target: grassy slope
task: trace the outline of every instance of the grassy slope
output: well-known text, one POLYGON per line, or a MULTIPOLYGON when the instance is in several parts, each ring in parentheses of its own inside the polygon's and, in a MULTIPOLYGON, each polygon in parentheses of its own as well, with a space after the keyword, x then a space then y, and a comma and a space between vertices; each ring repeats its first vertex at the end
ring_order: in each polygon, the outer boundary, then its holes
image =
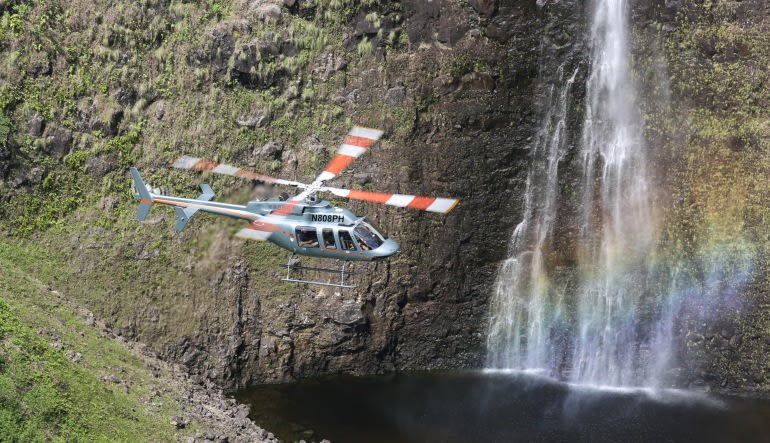
POLYGON ((165 441, 173 439, 175 431, 170 423, 170 416, 181 414, 171 398, 155 399, 151 405, 144 404, 141 399, 150 397, 151 386, 164 382, 154 377, 140 358, 85 323, 81 315, 45 283, 64 268, 58 258, 28 244, 12 242, 4 238, 0 240, 0 266, 4 271, 0 276, 0 336, 3 344, 0 353, 0 435, 11 436, 19 441, 65 440, 70 441, 165 441))

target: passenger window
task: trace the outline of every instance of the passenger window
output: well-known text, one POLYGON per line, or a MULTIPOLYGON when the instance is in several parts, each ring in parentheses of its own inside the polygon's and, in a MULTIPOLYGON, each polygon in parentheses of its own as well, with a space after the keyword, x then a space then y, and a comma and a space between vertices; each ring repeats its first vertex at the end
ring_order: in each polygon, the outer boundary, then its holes
POLYGON ((319 246, 318 238, 317 233, 315 228, 311 227, 300 227, 302 226, 296 228, 296 236, 298 241, 298 245, 302 247, 310 248, 314 248, 319 246))
POLYGON ((339 230, 339 237, 341 244, 343 250, 355 250, 355 246, 349 231, 343 230, 339 230))
POLYGON ((324 228, 322 231, 322 235, 324 244, 324 248, 329 249, 337 249, 335 240, 333 230, 329 228, 324 228))

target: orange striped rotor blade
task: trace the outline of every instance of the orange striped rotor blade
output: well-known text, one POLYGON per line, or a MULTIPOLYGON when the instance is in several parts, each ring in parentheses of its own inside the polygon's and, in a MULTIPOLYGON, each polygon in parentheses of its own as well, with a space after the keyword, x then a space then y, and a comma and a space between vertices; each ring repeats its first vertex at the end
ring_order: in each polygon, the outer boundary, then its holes
POLYGON ((338 196, 356 200, 359 200, 415 209, 446 214, 452 210, 459 203, 459 199, 452 199, 446 198, 382 193, 336 188, 324 187, 323 190, 331 192, 338 196))
POLYGON ((344 170, 357 158, 364 153, 377 141, 382 137, 384 131, 357 126, 352 128, 336 152, 336 154, 331 160, 324 170, 315 180, 321 182, 335 177, 344 170))
POLYGON ((270 212, 271 215, 285 216, 289 215, 293 211, 295 207, 299 204, 309 195, 309 191, 303 191, 303 192, 293 197, 287 201, 282 205, 270 212))
POLYGON ((302 187, 305 185, 303 183, 278 178, 258 173, 234 166, 219 163, 209 160, 188 156, 183 156, 174 162, 172 166, 179 169, 192 170, 206 172, 211 172, 254 180, 269 183, 302 187))

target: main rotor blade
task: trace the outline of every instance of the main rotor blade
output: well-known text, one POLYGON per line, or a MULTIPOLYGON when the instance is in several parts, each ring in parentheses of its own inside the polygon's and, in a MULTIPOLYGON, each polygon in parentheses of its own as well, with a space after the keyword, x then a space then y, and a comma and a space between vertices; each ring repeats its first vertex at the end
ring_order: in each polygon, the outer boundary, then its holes
POLYGON ((270 223, 259 220, 256 220, 240 230, 236 235, 238 237, 253 240, 263 241, 268 240, 272 233, 278 230, 277 226, 270 223))
POLYGON ((282 205, 275 209, 270 212, 271 215, 285 216, 289 215, 297 205, 303 201, 312 191, 306 190, 288 200, 282 205))
POLYGON ((446 214, 452 210, 459 202, 459 199, 455 199, 396 194, 381 193, 328 187, 323 187, 319 190, 330 192, 338 196, 356 200, 359 200, 384 204, 446 214))
POLYGON ((316 179, 314 183, 320 184, 327 180, 333 178, 350 165, 354 160, 367 151, 369 147, 382 137, 383 133, 381 130, 355 126, 351 130, 345 138, 342 144, 338 149, 335 156, 333 157, 324 170, 316 179))
POLYGON ((282 179, 258 173, 233 166, 219 163, 209 160, 189 156, 185 155, 174 162, 172 166, 176 168, 183 169, 217 173, 222 174, 250 179, 263 182, 304 188, 308 185, 300 182, 282 179))

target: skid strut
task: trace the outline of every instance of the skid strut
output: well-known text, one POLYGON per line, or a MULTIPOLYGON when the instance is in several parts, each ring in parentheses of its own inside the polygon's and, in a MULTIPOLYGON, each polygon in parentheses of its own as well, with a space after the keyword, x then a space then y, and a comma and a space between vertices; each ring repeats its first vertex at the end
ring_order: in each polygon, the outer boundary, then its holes
POLYGON ((293 261, 295 256, 293 253, 289 259, 286 266, 286 277, 281 280, 288 282, 298 283, 345 288, 355 288, 356 284, 345 284, 345 277, 353 274, 353 272, 347 271, 345 270, 347 262, 343 260, 342 269, 334 269, 318 267, 308 267, 302 266, 293 261), (332 283, 313 280, 308 280, 300 278, 292 278, 291 274, 293 270, 298 272, 309 271, 332 273, 339 273, 340 277, 340 283, 332 283))

